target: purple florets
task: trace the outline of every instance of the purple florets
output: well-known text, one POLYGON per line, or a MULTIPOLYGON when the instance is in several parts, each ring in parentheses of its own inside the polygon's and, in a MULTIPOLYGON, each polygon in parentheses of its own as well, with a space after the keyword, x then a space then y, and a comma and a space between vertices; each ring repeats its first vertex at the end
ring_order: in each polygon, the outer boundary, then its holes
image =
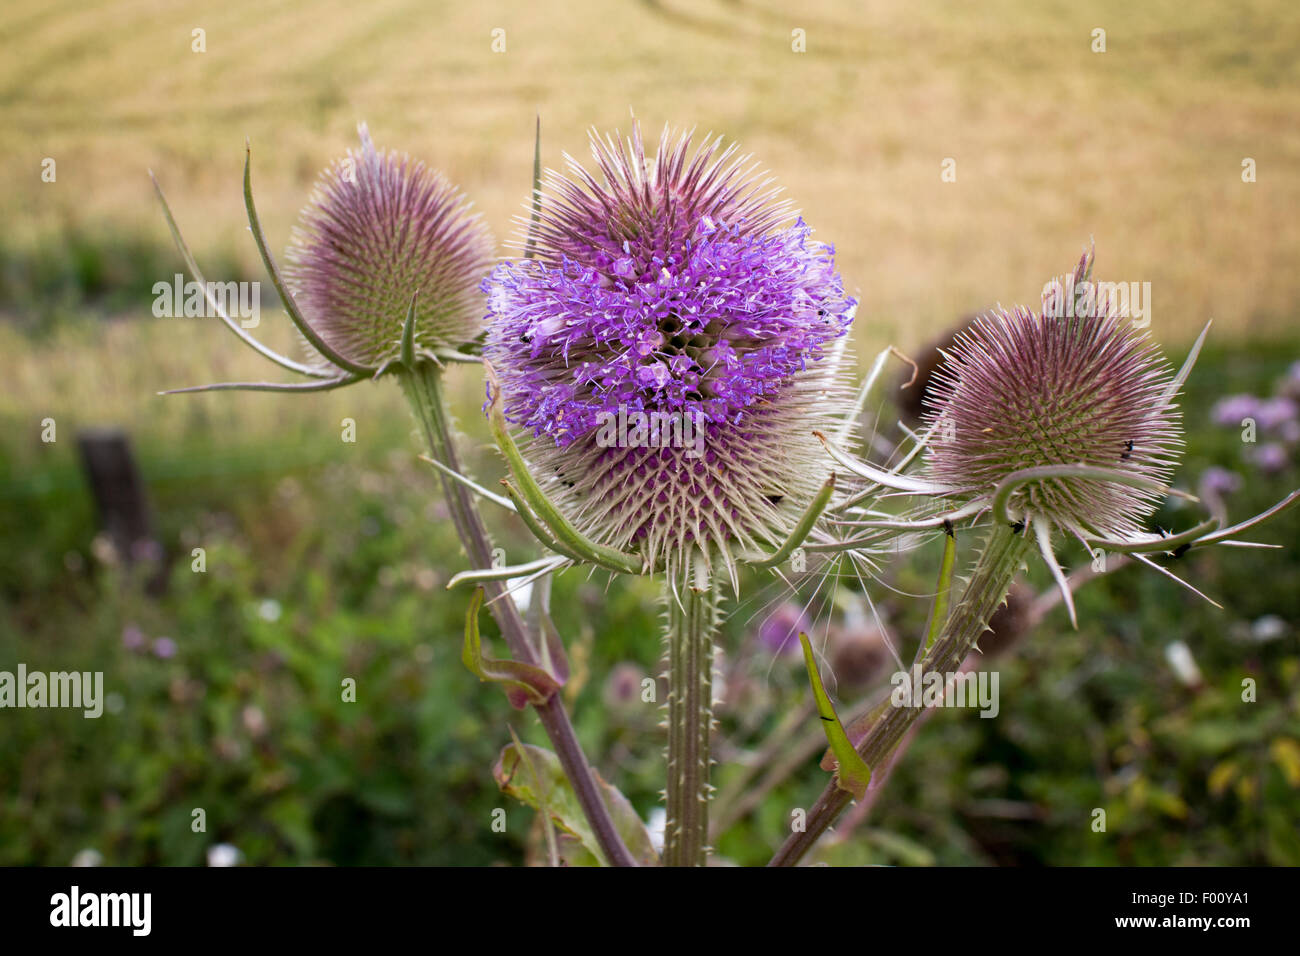
POLYGON ((1211 416, 1215 423, 1221 426, 1236 427, 1246 418, 1256 418, 1261 403, 1260 399, 1250 395, 1240 394, 1226 397, 1215 403, 1211 411, 1211 416))
POLYGON ((803 221, 768 235, 751 235, 703 216, 678 251, 643 255, 626 239, 619 257, 594 249, 590 266, 563 255, 557 265, 530 259, 499 265, 484 285, 493 331, 487 352, 502 377, 508 419, 564 446, 597 428, 603 413, 638 410, 700 414, 711 424, 740 423, 746 409, 777 391, 790 376, 822 357, 824 343, 847 333, 856 301, 846 295, 834 267, 833 248, 810 239, 811 229, 803 221))

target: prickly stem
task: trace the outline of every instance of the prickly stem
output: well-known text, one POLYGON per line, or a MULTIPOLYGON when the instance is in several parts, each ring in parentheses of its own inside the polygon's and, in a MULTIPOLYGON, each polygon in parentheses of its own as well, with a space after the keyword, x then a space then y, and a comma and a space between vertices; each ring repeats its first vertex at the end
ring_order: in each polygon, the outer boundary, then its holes
MULTIPOLYGON (((638 865, 618 833, 559 695, 553 695, 547 702, 533 705, 605 855, 606 862, 620 866, 638 865)), ((430 455, 451 471, 463 473, 455 447, 453 428, 443 395, 440 367, 428 362, 417 362, 414 368, 399 372, 399 380, 429 448, 430 455)), ((439 474, 452 518, 472 565, 479 567, 490 566, 492 544, 468 489, 445 474, 439 474)), ((530 638, 516 604, 509 596, 496 601, 504 592, 503 582, 494 581, 484 584, 490 608, 516 661, 531 665, 539 664, 539 650, 530 638)))
MULTIPOLYGON (((708 848, 708 805, 713 791, 709 784, 712 713, 712 638, 718 622, 720 588, 708 585, 707 574, 697 567, 680 574, 675 580, 666 576, 668 667, 669 682, 668 715, 667 820, 665 834, 664 865, 687 866, 706 865, 708 848)), ((697 555, 697 566, 703 559, 697 555)))

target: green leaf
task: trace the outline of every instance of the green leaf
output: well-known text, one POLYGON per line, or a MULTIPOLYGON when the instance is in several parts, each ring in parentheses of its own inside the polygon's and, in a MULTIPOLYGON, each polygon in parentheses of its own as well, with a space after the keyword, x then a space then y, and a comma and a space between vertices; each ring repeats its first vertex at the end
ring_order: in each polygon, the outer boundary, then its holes
POLYGON ((1300 745, 1293 739, 1284 737, 1274 738, 1270 745, 1269 751, 1273 760, 1282 771, 1289 786, 1293 787, 1300 787, 1300 745))
MULTIPOLYGON (((548 813, 552 822, 562 831, 577 839, 598 861, 605 863, 605 858, 556 755, 541 747, 525 744, 522 755, 514 743, 503 748, 493 768, 493 774, 502 792, 540 811, 548 813)), ((649 834, 634 807, 620 791, 604 781, 593 770, 593 775, 618 831, 634 858, 642 865, 653 865, 659 862, 649 834)))
POLYGON ((866 792, 871 776, 871 770, 854 748, 848 737, 822 684, 815 659, 807 635, 801 632, 799 637, 803 650, 806 666, 815 697, 818 714, 837 764, 836 781, 838 787, 852 794, 857 799, 862 799, 866 792))

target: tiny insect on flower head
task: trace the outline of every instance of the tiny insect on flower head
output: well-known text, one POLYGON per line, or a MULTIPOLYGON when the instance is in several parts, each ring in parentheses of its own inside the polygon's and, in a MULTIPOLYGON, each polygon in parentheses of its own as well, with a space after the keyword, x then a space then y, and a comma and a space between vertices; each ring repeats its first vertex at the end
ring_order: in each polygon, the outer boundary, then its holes
POLYGON ((851 403, 842 379, 855 300, 844 292, 831 247, 811 239, 811 230, 746 159, 714 138, 693 151, 689 132, 673 139, 665 129, 654 157, 648 157, 636 126, 629 138, 591 136, 600 181, 570 158, 568 175, 552 172, 543 183, 534 238, 536 257, 500 264, 487 281, 489 334, 484 353, 496 373, 505 419, 524 429, 523 452, 562 513, 590 539, 660 564, 695 548, 730 565, 730 556, 781 541, 831 473, 833 463, 812 432, 830 427, 851 403))
POLYGON ((361 146, 324 170, 290 240, 284 274, 305 320, 334 350, 359 366, 376 368, 400 356, 403 325, 414 295, 416 299, 415 351, 456 350, 481 335, 479 282, 490 266, 494 243, 490 232, 462 194, 440 173, 404 154, 376 149, 364 124, 359 127, 361 146))
MULTIPOLYGON (((1024 308, 994 311, 975 320, 952 345, 927 401, 933 434, 926 466, 931 479, 975 495, 989 495, 1011 475, 1032 468, 1081 465, 1107 469, 1139 479, 1134 484, 1061 474, 1024 481, 1010 494, 1006 509, 1022 518, 1036 516, 1056 527, 1079 530, 1091 537, 1122 537, 1135 534, 1163 497, 1155 488, 1170 477, 1181 447, 1178 410, 1171 400, 1172 372, 1146 334, 1101 295, 1080 315, 1048 305, 1040 316, 1024 308)), ((1063 287, 1074 289, 1090 281, 1092 258, 1088 252, 1063 287)))

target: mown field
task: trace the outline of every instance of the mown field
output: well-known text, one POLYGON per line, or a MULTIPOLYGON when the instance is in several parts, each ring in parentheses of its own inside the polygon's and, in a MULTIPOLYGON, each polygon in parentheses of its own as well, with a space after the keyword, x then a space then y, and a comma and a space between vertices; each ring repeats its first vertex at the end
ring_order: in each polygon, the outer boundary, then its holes
MULTIPOLYGON (((1300 16, 1286 0, 1191 7, 1174 2, 869 4, 656 0, 610 3, 90 2, 0 7, 0 182, 0 667, 103 669, 123 708, 94 722, 59 712, 0 712, 0 863, 65 863, 86 847, 117 863, 201 863, 210 844, 229 841, 252 863, 520 863, 536 847, 533 814, 500 796, 489 769, 511 726, 540 743, 536 727, 458 663, 465 598, 442 587, 465 564, 416 455, 408 412, 391 382, 314 396, 156 396, 165 387, 275 375, 213 320, 153 318, 151 286, 182 269, 148 184, 152 168, 210 278, 263 279, 243 218, 240 185, 245 137, 252 141, 255 190, 271 244, 281 249, 320 167, 355 143, 355 124, 441 168, 468 192, 503 243, 527 194, 534 116, 541 114, 545 164, 586 156, 586 128, 689 126, 737 139, 787 188, 862 300, 855 335, 864 356, 891 342, 911 351, 975 309, 1036 300, 1094 236, 1103 278, 1152 283, 1152 332, 1176 360, 1209 317, 1215 332, 1189 391, 1187 489, 1213 464, 1244 476, 1229 508, 1241 517, 1299 485, 1293 442, 1283 468, 1262 472, 1234 431, 1212 423, 1213 403, 1237 392, 1269 395, 1299 355, 1300 16), (173 569, 166 595, 154 599, 103 546, 74 446, 78 429, 117 424, 131 434, 173 569), (356 709, 338 706, 337 676, 353 673, 365 690, 356 709), (200 542, 210 569, 196 576, 184 558, 200 542), (511 815, 505 836, 486 825, 498 805, 511 815), (207 808, 208 833, 191 832, 192 808, 207 808), (357 421, 357 443, 340 441, 342 419, 357 421), (41 442, 43 419, 57 421, 58 441, 41 442), (1095 28, 1106 30, 1106 53, 1091 52, 1095 28), (805 30, 806 53, 792 52, 792 30, 805 30), (956 182, 941 181, 943 160, 955 159, 956 182), (1256 182, 1241 181, 1244 158, 1255 160, 1256 182)), ((1219 612, 1154 575, 1125 570, 1084 590, 1077 634, 1057 609, 1003 661, 1002 720, 947 713, 930 722, 868 821, 824 856, 839 863, 1300 863, 1300 675, 1297 518, 1259 533, 1288 552, 1195 554, 1181 570, 1228 607, 1219 612), (1205 677, 1200 687, 1180 683, 1165 654, 1174 639, 1188 643, 1205 677), (1259 681, 1258 704, 1238 703, 1244 676, 1259 681), (1087 827, 1094 807, 1111 814, 1107 836, 1087 827)), ((555 601, 576 667, 568 692, 584 744, 648 817, 663 783, 657 714, 619 700, 616 673, 655 673, 658 644, 654 588, 567 575, 555 601)), ((760 863, 824 782, 813 757, 796 766, 753 814, 735 811, 743 770, 763 755, 762 742, 807 695, 798 668, 754 649, 754 633, 779 592, 760 581, 756 598, 726 624, 738 695, 724 718, 720 797, 740 821, 718 852, 740 863, 760 863)), ((476 471, 500 472, 480 425, 481 382, 473 368, 455 371, 453 394, 476 471)), ((899 569, 891 587, 923 592, 936 556, 923 553, 899 569)), ((264 293, 261 337, 292 349, 288 322, 264 293)), ((880 597, 903 629, 925 610, 882 589, 880 597)), ((531 549, 515 525, 495 523, 509 553, 531 549)))
POLYGON ((23 254, 70 255, 69 234, 108 244, 165 241, 144 171, 158 172, 198 250, 226 254, 252 266, 237 196, 243 143, 251 138, 266 228, 282 241, 319 168, 354 142, 355 123, 367 120, 378 142, 406 149, 442 168, 472 196, 501 236, 526 194, 534 113, 544 120, 544 161, 558 166, 565 152, 583 157, 588 126, 627 128, 631 111, 653 132, 666 123, 734 137, 776 174, 822 237, 838 244, 846 278, 863 296, 861 338, 910 346, 957 315, 999 301, 1034 300, 1047 274, 1062 271, 1094 235, 1108 275, 1153 282, 1161 337, 1186 340, 1211 315, 1240 333, 1285 327, 1294 305, 1294 264, 1300 256, 1300 130, 1293 121, 1300 103, 1300 18, 1286 0, 1234 4, 1017 2, 908 4, 801 3, 794 13, 769 0, 647 0, 612 3, 244 2, 209 4, 91 0, 0 11, 0 116, 13 141, 0 160, 7 280, 23 288, 23 254), (57 160, 57 183, 40 183, 44 157, 57 160), (940 182, 943 159, 956 160, 957 182, 940 182), (1257 183, 1240 181, 1245 157, 1257 162, 1257 183), (806 30, 806 54, 790 51, 794 29, 806 30), (205 29, 206 53, 191 52, 195 28, 205 29), (505 53, 492 53, 492 30, 505 30, 505 53), (1096 28, 1106 30, 1106 53, 1091 52, 1096 28))

